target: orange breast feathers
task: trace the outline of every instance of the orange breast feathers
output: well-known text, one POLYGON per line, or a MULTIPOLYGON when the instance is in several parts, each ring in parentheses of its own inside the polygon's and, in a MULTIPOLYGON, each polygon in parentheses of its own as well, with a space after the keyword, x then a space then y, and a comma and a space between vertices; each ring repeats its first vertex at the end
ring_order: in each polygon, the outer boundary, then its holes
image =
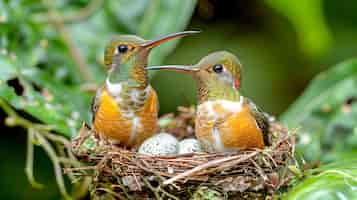
POLYGON ((135 112, 133 116, 128 116, 121 112, 120 107, 113 97, 109 95, 107 91, 104 90, 99 100, 98 110, 95 117, 94 124, 94 129, 97 133, 106 138, 113 140, 113 142, 121 144, 125 146, 131 147, 140 145, 144 140, 154 134, 156 130, 157 126, 157 117, 158 109, 157 104, 158 102, 156 92, 151 88, 150 94, 143 107, 143 108, 136 112, 135 112))
POLYGON ((244 103, 238 112, 232 112, 220 104, 212 104, 211 108, 202 106, 198 113, 196 121, 196 135, 202 144, 203 148, 210 152, 215 151, 223 151, 252 148, 264 148, 263 134, 260 128, 259 128, 255 119, 251 113, 248 106, 244 103))
POLYGON ((263 134, 261 130, 258 126, 256 120, 252 115, 251 112, 247 106, 244 106, 241 112, 231 115, 226 121, 219 125, 218 130, 221 136, 222 142, 226 148, 237 148, 241 149, 254 148, 258 148, 262 149, 264 146, 263 134))

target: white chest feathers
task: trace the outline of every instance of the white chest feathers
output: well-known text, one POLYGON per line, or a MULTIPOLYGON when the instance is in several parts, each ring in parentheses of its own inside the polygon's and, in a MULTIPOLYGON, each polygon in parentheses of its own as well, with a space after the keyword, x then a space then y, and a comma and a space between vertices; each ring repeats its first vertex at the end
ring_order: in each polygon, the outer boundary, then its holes
POLYGON ((244 97, 242 95, 239 102, 224 100, 206 101, 198 106, 197 112, 197 116, 204 115, 209 118, 213 119, 217 119, 221 117, 221 115, 224 115, 228 113, 238 113, 242 110, 243 106, 244 97))
POLYGON ((127 83, 111 83, 107 78, 106 82, 106 86, 111 96, 113 96, 118 104, 126 104, 121 107, 128 107, 125 105, 133 105, 133 111, 138 111, 136 110, 142 107, 149 96, 151 90, 151 86, 149 84, 145 89, 141 89, 130 87, 128 89, 128 87, 127 83))
POLYGON ((125 83, 111 83, 107 78, 106 83, 106 87, 110 95, 114 97, 116 102, 120 105, 121 109, 121 113, 123 117, 127 118, 127 120, 131 120, 132 124, 132 128, 130 136, 129 143, 131 143, 135 138, 139 129, 140 131, 142 128, 141 118, 136 115, 136 111, 138 111, 143 108, 143 106, 149 95, 152 86, 147 86, 144 90, 133 88, 127 89, 125 83))
POLYGON ((108 80, 110 79, 106 79, 106 87, 108 91, 111 95, 116 96, 120 94, 122 90, 122 84, 120 83, 112 83, 108 80))

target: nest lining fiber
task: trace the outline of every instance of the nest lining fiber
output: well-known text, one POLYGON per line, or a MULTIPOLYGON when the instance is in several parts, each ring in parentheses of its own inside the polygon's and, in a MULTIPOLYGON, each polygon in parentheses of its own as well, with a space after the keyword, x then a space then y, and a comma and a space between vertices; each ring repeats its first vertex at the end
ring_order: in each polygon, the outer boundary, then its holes
MULTIPOLYGON (((294 144, 294 136, 285 128, 274 122, 270 129, 270 139, 271 145, 263 149, 254 149, 234 152, 216 153, 195 153, 172 156, 148 156, 112 145, 102 144, 94 138, 90 130, 82 131, 72 143, 72 150, 80 160, 85 163, 86 167, 64 169, 68 172, 80 177, 90 177, 92 181, 92 194, 96 197, 109 195, 115 199, 123 199, 151 197, 159 199, 186 199, 191 197, 193 193, 201 188, 209 188, 230 197, 251 198, 249 194, 260 194, 263 199, 267 195, 274 194, 278 189, 287 185, 291 177, 287 169, 293 160, 294 144)), ((169 116, 164 116, 165 120, 168 118, 173 119, 160 128, 169 132, 174 131, 177 137, 185 137, 183 133, 192 131, 193 121, 189 116, 188 111, 193 117, 192 109, 182 109, 177 117, 169 116)))

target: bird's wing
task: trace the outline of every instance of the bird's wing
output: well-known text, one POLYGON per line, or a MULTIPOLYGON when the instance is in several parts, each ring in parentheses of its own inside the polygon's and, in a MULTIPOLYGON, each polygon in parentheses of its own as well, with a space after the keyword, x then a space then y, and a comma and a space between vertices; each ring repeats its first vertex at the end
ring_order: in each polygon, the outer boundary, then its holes
POLYGON ((92 123, 94 122, 96 114, 99 108, 100 102, 100 98, 102 93, 103 87, 102 87, 98 89, 97 90, 95 95, 92 99, 91 106, 92 119, 92 123))
POLYGON ((268 136, 270 124, 269 119, 269 115, 261 110, 261 109, 248 98, 245 98, 245 103, 249 106, 251 113, 254 117, 256 120, 257 124, 261 130, 263 134, 264 141, 266 145, 269 145, 269 134, 268 136))

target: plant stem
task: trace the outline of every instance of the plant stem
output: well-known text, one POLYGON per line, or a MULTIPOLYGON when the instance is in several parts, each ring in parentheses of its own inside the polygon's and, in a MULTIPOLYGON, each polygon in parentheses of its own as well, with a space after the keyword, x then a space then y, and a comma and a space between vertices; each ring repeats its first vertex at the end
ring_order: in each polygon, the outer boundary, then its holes
MULTIPOLYGON (((33 173, 34 149, 34 141, 37 141, 43 148, 51 160, 54 167, 56 181, 58 185, 59 189, 61 193, 65 199, 70 199, 65 187, 64 180, 62 172, 61 164, 62 162, 69 163, 74 166, 80 167, 80 164, 77 160, 72 153, 70 149, 70 142, 66 138, 62 136, 56 135, 50 132, 53 127, 46 125, 42 124, 34 123, 18 115, 14 109, 2 99, 0 97, 0 108, 5 111, 8 116, 6 120, 9 126, 20 126, 28 130, 27 135, 27 152, 25 172, 28 179, 32 186, 36 188, 40 188, 43 186, 36 182, 33 173), (59 157, 54 149, 50 143, 49 140, 63 146, 68 151, 62 151, 62 155, 63 157, 59 157)), ((88 188, 88 179, 84 178, 82 183, 83 185, 79 186, 80 190, 81 191, 75 190, 74 196, 84 196, 86 192, 84 188, 88 188)))
MULTIPOLYGON (((79 10, 74 13, 70 15, 62 16, 62 19, 63 23, 67 24, 68 23, 76 23, 87 19, 93 15, 102 5, 104 1, 105 0, 92 0, 84 7, 79 9, 79 10)), ((47 13, 37 13, 39 14, 35 14, 35 18, 36 22, 43 23, 48 23, 49 21, 49 19, 47 17, 47 13)))
POLYGON ((38 189, 43 188, 43 185, 34 180, 33 170, 34 152, 34 146, 33 142, 34 138, 34 130, 31 128, 28 129, 27 142, 27 150, 26 163, 25 172, 27 176, 28 180, 33 187, 38 189))
POLYGON ((50 23, 56 28, 64 42, 68 48, 70 52, 70 54, 76 65, 82 77, 85 81, 89 82, 93 79, 92 78, 91 74, 87 66, 88 66, 78 47, 77 47, 72 39, 68 33, 69 32, 66 28, 63 20, 54 7, 53 2, 52 0, 42 0, 43 4, 47 7, 48 11, 48 18, 50 19, 50 23))
POLYGON ((36 132, 36 134, 35 135, 40 144, 43 148, 51 160, 54 168, 56 180, 58 186, 61 194, 62 194, 65 199, 70 199, 70 197, 67 192, 65 186, 62 171, 62 167, 61 169, 60 163, 56 154, 56 153, 49 142, 40 134, 36 132))

